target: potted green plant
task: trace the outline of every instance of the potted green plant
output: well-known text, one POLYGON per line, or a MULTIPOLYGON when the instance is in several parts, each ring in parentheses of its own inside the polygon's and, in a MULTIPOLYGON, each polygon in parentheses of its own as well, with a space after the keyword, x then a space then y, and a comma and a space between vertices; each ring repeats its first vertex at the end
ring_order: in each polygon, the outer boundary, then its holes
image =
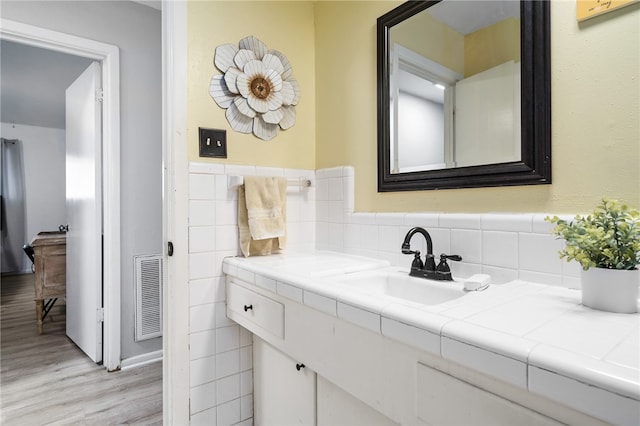
POLYGON ((577 215, 573 220, 567 221, 556 216, 544 218, 549 222, 555 224, 552 233, 566 241, 566 247, 559 252, 560 257, 579 262, 582 267, 581 275, 582 301, 583 305, 602 310, 623 313, 636 313, 638 304, 638 288, 640 284, 640 271, 637 267, 640 263, 640 211, 614 200, 604 198, 591 214, 584 216, 577 215))

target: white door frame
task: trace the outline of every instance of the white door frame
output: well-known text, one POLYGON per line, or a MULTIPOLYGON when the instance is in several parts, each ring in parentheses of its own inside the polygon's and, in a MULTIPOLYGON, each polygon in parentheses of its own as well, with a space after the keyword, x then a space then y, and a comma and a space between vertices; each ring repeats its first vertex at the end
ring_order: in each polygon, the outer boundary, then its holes
POLYGON ((163 241, 165 245, 171 240, 174 247, 173 256, 167 258, 167 271, 163 285, 163 421, 165 425, 186 425, 190 422, 189 401, 190 390, 189 375, 189 293, 188 288, 188 166, 187 141, 187 2, 167 0, 162 0, 163 126, 163 152, 164 186, 163 215, 163 241))
POLYGON ((0 39, 93 59, 102 63, 103 102, 102 117, 103 121, 102 140, 103 227, 104 242, 103 247, 103 276, 104 290, 103 297, 104 317, 103 362, 109 372, 120 368, 121 347, 120 330, 121 317, 120 298, 121 265, 120 258, 120 97, 119 74, 119 50, 116 46, 5 19, 0 19, 0 39))

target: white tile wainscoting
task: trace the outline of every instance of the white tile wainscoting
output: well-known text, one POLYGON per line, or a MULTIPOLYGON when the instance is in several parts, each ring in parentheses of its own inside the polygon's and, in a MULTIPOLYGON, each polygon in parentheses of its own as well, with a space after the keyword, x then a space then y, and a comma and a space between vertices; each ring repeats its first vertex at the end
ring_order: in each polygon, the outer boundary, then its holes
MULTIPOLYGON (((579 276, 580 266, 574 262, 569 263, 559 258, 558 252, 565 244, 550 234, 553 225, 543 221, 547 214, 531 213, 506 214, 502 213, 470 214, 464 213, 376 213, 354 212, 354 172, 352 167, 337 167, 316 171, 317 237, 317 248, 368 256, 389 261, 395 266, 409 267, 413 257, 401 254, 401 245, 405 235, 413 226, 420 226, 426 229, 432 237, 434 254, 438 263, 440 253, 461 255, 463 260, 459 262, 449 261, 454 275, 464 277, 479 273, 490 274, 494 283, 505 283, 516 279, 570 288, 579 288, 579 276)), ((410 246, 426 254, 426 243, 420 235, 415 235, 410 246)))
MULTIPOLYGON (((252 394, 252 335, 225 317, 226 300, 222 261, 225 257, 240 255, 237 227, 237 189, 228 187, 227 176, 260 175, 310 178, 313 184, 309 189, 289 188, 287 192, 287 251, 325 249, 362 255, 390 261, 392 265, 408 267, 412 258, 401 254, 400 247, 405 234, 412 226, 422 226, 430 232, 436 257, 441 253, 462 255, 463 261, 450 263, 454 275, 469 276, 475 273, 489 273, 494 283, 502 283, 517 279, 572 288, 579 288, 579 265, 561 261, 556 254, 563 244, 550 234, 551 225, 544 221, 545 214, 514 214, 376 213, 354 212, 354 171, 352 167, 337 167, 318 171, 192 162, 189 168, 189 233, 190 371, 191 425, 216 425, 251 424, 253 415, 252 394)), ((414 236, 411 246, 426 254, 426 248, 421 236, 414 236)))
MULTIPOLYGON (((222 263, 223 257, 240 255, 237 225, 237 188, 228 188, 228 176, 260 175, 315 179, 315 172, 306 170, 200 163, 193 162, 189 168, 189 287, 190 309, 190 408, 192 425, 251 425, 253 414, 252 339, 251 334, 226 317, 225 304, 226 299, 222 263)), ((310 250, 315 248, 316 187, 305 189, 290 187, 287 191, 287 248, 291 250, 310 250)))

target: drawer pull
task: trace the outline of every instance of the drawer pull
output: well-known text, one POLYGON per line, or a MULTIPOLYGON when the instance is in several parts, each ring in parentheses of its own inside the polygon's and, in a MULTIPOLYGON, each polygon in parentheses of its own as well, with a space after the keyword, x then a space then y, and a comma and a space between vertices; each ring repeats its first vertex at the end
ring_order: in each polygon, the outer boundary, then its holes
POLYGON ((297 371, 299 371, 303 368, 305 368, 305 365, 301 363, 297 363, 296 366, 297 371))
POLYGON ((247 312, 249 310, 253 310, 253 305, 244 305, 244 311, 247 312))

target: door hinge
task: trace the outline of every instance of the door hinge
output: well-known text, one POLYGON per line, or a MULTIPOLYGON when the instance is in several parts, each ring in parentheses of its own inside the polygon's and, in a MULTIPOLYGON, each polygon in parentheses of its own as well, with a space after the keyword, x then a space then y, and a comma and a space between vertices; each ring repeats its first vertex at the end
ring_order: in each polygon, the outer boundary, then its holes
POLYGON ((104 308, 100 307, 101 308, 97 308, 96 313, 96 321, 99 322, 104 322, 104 308))
POLYGON ((96 91, 96 101, 102 103, 104 99, 104 94, 103 89, 99 89, 97 90, 96 91))

